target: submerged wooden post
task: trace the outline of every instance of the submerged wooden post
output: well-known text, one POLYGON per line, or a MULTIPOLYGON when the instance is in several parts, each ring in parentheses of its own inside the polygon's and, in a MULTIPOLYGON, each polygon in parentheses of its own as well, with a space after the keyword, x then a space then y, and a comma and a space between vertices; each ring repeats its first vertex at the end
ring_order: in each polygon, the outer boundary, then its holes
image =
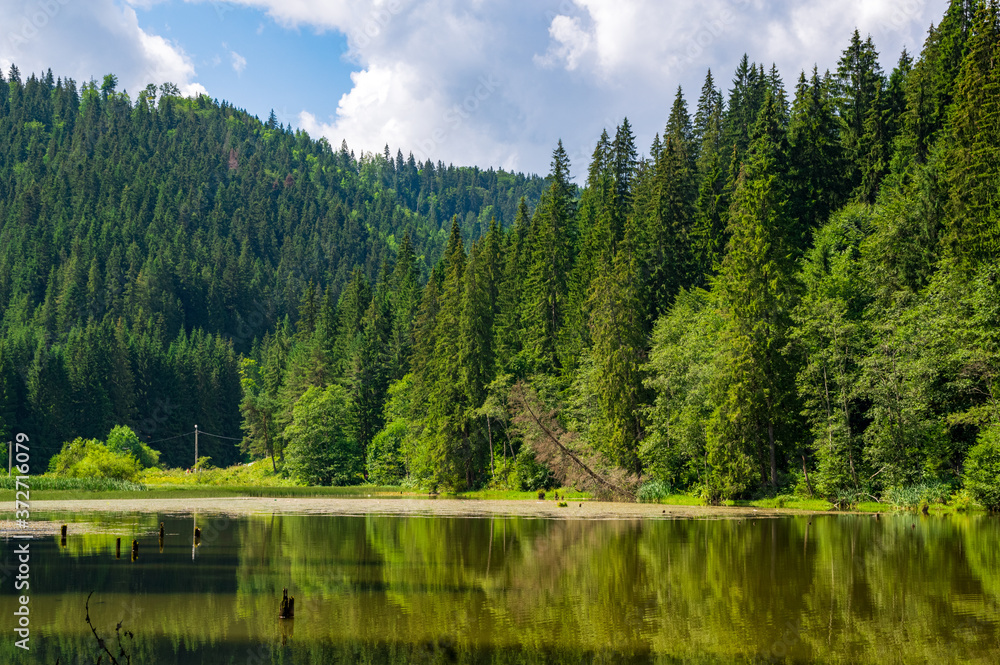
POLYGON ((289 598, 287 588, 283 588, 283 597, 280 603, 279 610, 279 619, 290 619, 294 618, 294 597, 289 598))
POLYGON ((132 543, 131 561, 136 561, 138 558, 138 542, 134 539, 132 543))
POLYGON ((164 529, 164 525, 161 521, 160 525, 158 542, 159 548, 160 553, 162 553, 164 548, 164 537, 165 533, 164 529))
POLYGON ((61 538, 60 543, 61 547, 66 547, 67 541, 67 525, 63 524, 61 527, 61 538))
POLYGON ((119 536, 116 540, 115 551, 115 555, 116 559, 120 559, 121 539, 119 536))

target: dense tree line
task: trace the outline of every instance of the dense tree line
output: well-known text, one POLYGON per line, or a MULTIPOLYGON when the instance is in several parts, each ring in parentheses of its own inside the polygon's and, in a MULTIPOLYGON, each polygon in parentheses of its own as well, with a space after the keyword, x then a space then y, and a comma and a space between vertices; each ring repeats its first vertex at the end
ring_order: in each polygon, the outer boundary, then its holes
POLYGON ((1000 21, 994 0, 954 0, 916 59, 904 51, 891 73, 882 72, 873 40, 854 32, 834 71, 801 72, 790 95, 777 69, 741 59, 726 95, 709 71, 691 114, 680 89, 662 132, 641 159, 628 120, 599 139, 580 189, 560 142, 546 180, 423 164, 385 154, 360 158, 209 101, 142 97, 132 105, 110 85, 75 88, 11 75, 0 118, 9 127, 0 215, 4 222, 0 292, 4 305, 5 407, 16 423, 60 432, 76 419, 133 412, 169 385, 171 406, 227 432, 243 426, 242 450, 311 482, 405 482, 426 488, 533 487, 587 478, 621 496, 650 479, 715 501, 790 490, 848 502, 914 487, 945 494, 962 483, 985 488, 1000 469, 1000 288, 995 284, 1000 240, 1000 21), (269 304, 252 336, 238 333, 257 301, 269 304), (96 298, 108 312, 80 315, 96 298))
POLYGON ((801 73, 790 96, 778 72, 742 58, 726 97, 709 72, 692 116, 680 89, 664 129, 641 160, 627 119, 597 143, 581 192, 575 190, 562 144, 555 149, 547 188, 534 208, 523 204, 509 227, 493 224, 471 243, 455 217, 444 255, 423 287, 408 245, 375 281, 358 272, 338 301, 311 293, 301 304, 318 323, 280 329, 254 350, 247 405, 270 404, 247 412, 248 442, 277 453, 296 439, 288 433, 299 397, 308 387, 342 386, 355 437, 340 440, 355 452, 369 480, 451 488, 492 485, 528 488, 597 472, 612 487, 652 480, 719 500, 793 490, 849 502, 915 485, 940 494, 993 470, 1000 405, 997 272, 1000 90, 997 4, 955 1, 916 60, 904 51, 892 72, 883 73, 873 41, 854 32, 834 71, 801 73))
MULTIPOLYGON (((544 186, 542 179, 499 171, 461 168, 384 154, 355 156, 344 144, 339 149, 278 124, 273 114, 265 123, 229 105, 206 98, 184 99, 171 84, 147 87, 134 98, 118 90, 114 75, 81 85, 46 74, 25 79, 14 65, 0 83, 0 437, 14 430, 32 433, 40 464, 66 440, 101 437, 116 424, 128 424, 146 441, 159 441, 165 464, 191 464, 193 437, 174 439, 197 424, 206 432, 240 439, 240 356, 271 331, 298 323, 301 294, 319 288, 327 298, 338 298, 355 273, 374 279, 383 265, 391 265, 405 235, 418 278, 441 257, 454 216, 467 238, 477 237, 493 218, 512 221, 522 197, 535 202, 544 186)), ((202 437, 201 450, 220 464, 238 460, 240 451, 227 439, 202 437)))

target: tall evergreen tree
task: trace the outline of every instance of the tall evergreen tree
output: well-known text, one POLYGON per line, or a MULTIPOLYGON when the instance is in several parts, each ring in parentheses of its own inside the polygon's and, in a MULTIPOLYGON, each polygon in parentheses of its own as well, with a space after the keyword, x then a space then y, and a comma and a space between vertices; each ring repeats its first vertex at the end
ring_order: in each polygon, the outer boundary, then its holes
POLYGON ((845 199, 847 184, 844 180, 845 164, 838 120, 834 114, 831 94, 815 68, 809 81, 801 73, 796 89, 788 135, 789 145, 789 174, 790 218, 795 227, 790 238, 795 249, 804 250, 813 231, 825 223, 829 216, 845 199))
POLYGON ((786 143, 777 101, 769 94, 756 125, 747 164, 741 172, 734 194, 729 222, 731 238, 717 286, 721 290, 725 324, 721 357, 724 363, 718 382, 718 407, 709 425, 708 458, 713 467, 712 490, 717 497, 730 498, 749 489, 753 474, 774 486, 777 482, 779 445, 793 407, 788 403, 793 375, 782 352, 788 332, 793 286, 788 230, 786 143))
POLYGON ((859 31, 855 30, 850 43, 838 63, 837 74, 837 110, 843 124, 841 137, 849 169, 848 181, 851 190, 860 185, 866 148, 863 142, 866 122, 872 114, 878 113, 878 105, 885 81, 878 60, 878 55, 870 36, 862 42, 859 31))
POLYGON ((616 252, 608 246, 597 260, 602 269, 597 272, 591 287, 589 303, 591 334, 593 341, 591 355, 594 362, 591 381, 598 405, 598 417, 591 430, 594 444, 619 466, 639 475, 643 469, 637 451, 643 435, 641 408, 643 400, 641 366, 645 349, 645 315, 639 287, 641 277, 638 250, 638 230, 631 221, 624 240, 616 252))
POLYGON ((949 128, 953 138, 948 145, 946 160, 947 177, 950 188, 949 212, 944 239, 949 254, 965 266, 974 268, 984 262, 995 262, 1000 250, 1000 114, 1000 18, 996 2, 992 1, 977 8, 968 40, 968 53, 963 62, 954 87, 954 100, 949 119, 949 128))
POLYGON ((530 238, 531 260, 527 278, 524 306, 524 345, 537 369, 543 371, 559 368, 558 338, 566 313, 573 243, 572 227, 575 217, 575 204, 569 179, 569 160, 560 141, 553 155, 550 187, 542 196, 532 221, 530 238))

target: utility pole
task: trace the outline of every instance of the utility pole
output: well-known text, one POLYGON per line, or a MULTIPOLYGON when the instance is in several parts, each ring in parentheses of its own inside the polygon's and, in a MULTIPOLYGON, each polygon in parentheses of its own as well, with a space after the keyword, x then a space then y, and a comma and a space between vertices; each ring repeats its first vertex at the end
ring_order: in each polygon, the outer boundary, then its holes
POLYGON ((198 451, 198 427, 199 426, 195 425, 195 465, 194 469, 197 473, 198 451))
POLYGON ((13 442, 8 440, 9 455, 8 468, 8 475, 11 476, 12 466, 12 456, 13 442))

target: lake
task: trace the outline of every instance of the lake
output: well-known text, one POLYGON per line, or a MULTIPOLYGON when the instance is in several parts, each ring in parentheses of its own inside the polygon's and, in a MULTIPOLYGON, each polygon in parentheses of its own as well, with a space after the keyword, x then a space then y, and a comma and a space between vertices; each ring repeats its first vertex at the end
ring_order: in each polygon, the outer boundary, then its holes
MULTIPOLYGON (((91 590, 90 615, 100 635, 112 638, 117 621, 134 634, 132 664, 483 663, 1000 663, 1000 519, 988 516, 919 517, 912 515, 824 515, 753 519, 554 520, 519 517, 470 518, 407 516, 258 515, 239 517, 108 513, 49 517, 89 522, 88 535, 72 531, 65 547, 52 535, 31 540, 31 653, 15 649, 10 617, 16 602, 11 580, 3 582, 4 631, 0 660, 5 663, 93 663, 97 644, 85 620, 85 602, 91 590), (295 619, 276 618, 283 587, 295 597, 295 619), (129 560, 132 533, 140 543, 138 560, 129 560), (115 534, 122 535, 122 559, 114 558, 115 534), (167 531, 161 552, 156 533, 161 520, 167 531), (194 547, 194 524, 203 529, 200 543, 194 547)), ((11 560, 14 540, 3 540, 4 561, 11 560)))

